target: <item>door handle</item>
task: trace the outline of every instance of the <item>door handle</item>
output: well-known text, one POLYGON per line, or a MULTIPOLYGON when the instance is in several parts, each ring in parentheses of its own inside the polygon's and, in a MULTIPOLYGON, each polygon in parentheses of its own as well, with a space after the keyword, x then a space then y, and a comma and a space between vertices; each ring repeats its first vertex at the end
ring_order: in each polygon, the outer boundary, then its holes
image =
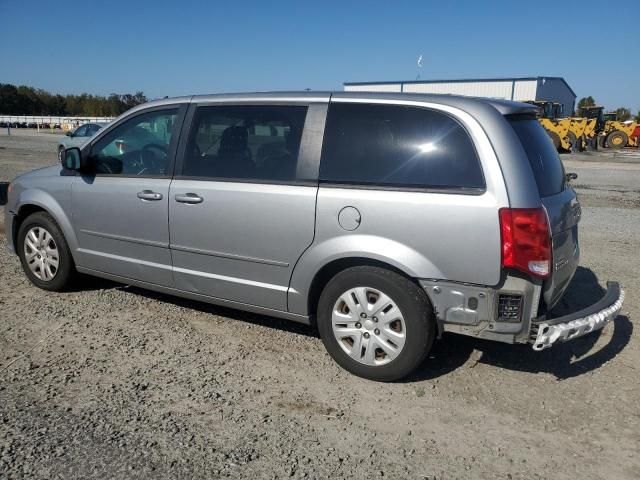
POLYGON ((196 204, 201 203, 203 202, 203 198, 194 193, 187 193, 185 194, 181 194, 175 195, 175 199, 176 201, 181 203, 196 204))
POLYGON ((161 200, 164 196, 160 193, 154 192, 150 190, 144 190, 142 191, 137 193, 137 197, 140 199, 145 200, 161 200))

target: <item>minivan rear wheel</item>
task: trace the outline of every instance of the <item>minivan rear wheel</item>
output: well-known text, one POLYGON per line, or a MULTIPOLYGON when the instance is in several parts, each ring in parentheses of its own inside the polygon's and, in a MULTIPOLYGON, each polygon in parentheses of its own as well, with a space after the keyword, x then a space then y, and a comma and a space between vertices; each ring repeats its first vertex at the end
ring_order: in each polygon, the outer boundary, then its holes
POLYGON ((435 321, 432 308, 426 293, 409 279, 393 271, 377 267, 359 266, 347 269, 337 274, 325 287, 320 297, 317 316, 319 332, 326 349, 338 364, 357 376, 379 381, 392 381, 407 376, 424 360, 432 345, 435 335, 435 321))

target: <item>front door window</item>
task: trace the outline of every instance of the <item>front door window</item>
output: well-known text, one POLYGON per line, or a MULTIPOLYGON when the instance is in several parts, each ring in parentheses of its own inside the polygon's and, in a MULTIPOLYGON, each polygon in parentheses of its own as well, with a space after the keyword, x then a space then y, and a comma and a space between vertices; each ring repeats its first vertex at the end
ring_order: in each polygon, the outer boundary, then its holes
POLYGON ((162 176, 169 175, 169 148, 171 143, 173 126, 178 114, 178 109, 156 110, 135 117, 112 130, 95 144, 91 151, 91 160, 96 174, 132 176, 162 176))

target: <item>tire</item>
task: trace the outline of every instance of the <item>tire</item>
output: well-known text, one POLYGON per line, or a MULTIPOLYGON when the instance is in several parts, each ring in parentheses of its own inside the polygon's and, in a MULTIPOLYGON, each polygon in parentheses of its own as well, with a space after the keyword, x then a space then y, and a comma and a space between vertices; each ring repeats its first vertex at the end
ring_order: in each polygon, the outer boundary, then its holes
POLYGON ((61 145, 58 148, 58 160, 61 164, 64 161, 65 147, 61 145))
POLYGON ((608 134, 605 141, 605 145, 609 148, 615 149, 619 149, 627 145, 628 141, 628 136, 624 131, 615 130, 608 134))
POLYGON ((319 299, 317 321, 319 333, 328 352, 341 367, 355 375, 377 381, 393 381, 409 375, 427 356, 435 337, 436 325, 432 307, 426 293, 409 279, 397 273, 379 267, 359 266, 344 270, 331 279, 324 289, 319 299), (365 312, 359 310, 364 302, 368 304, 365 312), (354 299, 365 298, 358 304, 354 299), (377 307, 379 300, 385 303, 377 307), (376 308, 383 309, 378 314, 376 308))
POLYGON ((55 220, 47 212, 37 212, 25 218, 18 231, 16 246, 23 269, 28 278, 35 286, 48 291, 64 291, 70 286, 76 275, 75 265, 65 238, 55 220), (40 249, 32 249, 25 240, 28 234, 30 243, 40 249), (39 263, 33 271, 33 262, 39 263), (57 259, 57 265, 54 269, 54 259, 57 259), (40 232, 45 232, 49 236, 42 234, 40 232))
POLYGON ((602 136, 604 135, 599 135, 595 138, 597 138, 597 144, 598 148, 605 148, 606 146, 606 137, 602 136))

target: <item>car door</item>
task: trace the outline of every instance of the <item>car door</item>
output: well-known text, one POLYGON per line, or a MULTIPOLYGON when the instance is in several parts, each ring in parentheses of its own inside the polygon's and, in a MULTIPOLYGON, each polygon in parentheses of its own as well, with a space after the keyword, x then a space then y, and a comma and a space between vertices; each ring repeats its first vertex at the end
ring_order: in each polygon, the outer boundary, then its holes
POLYGON ((80 267, 164 286, 173 285, 171 257, 169 248, 168 211, 169 188, 180 126, 186 107, 179 105, 171 105, 141 111, 125 119, 96 139, 88 148, 90 171, 76 178, 72 186, 73 220, 79 245, 76 259, 80 267))
POLYGON ((174 275, 177 288, 204 295, 279 310, 287 310, 287 292, 293 267, 303 252, 313 242, 318 163, 321 146, 321 129, 310 128, 309 124, 324 120, 326 105, 218 105, 192 105, 189 134, 181 149, 183 153, 170 189, 169 214, 174 275))

